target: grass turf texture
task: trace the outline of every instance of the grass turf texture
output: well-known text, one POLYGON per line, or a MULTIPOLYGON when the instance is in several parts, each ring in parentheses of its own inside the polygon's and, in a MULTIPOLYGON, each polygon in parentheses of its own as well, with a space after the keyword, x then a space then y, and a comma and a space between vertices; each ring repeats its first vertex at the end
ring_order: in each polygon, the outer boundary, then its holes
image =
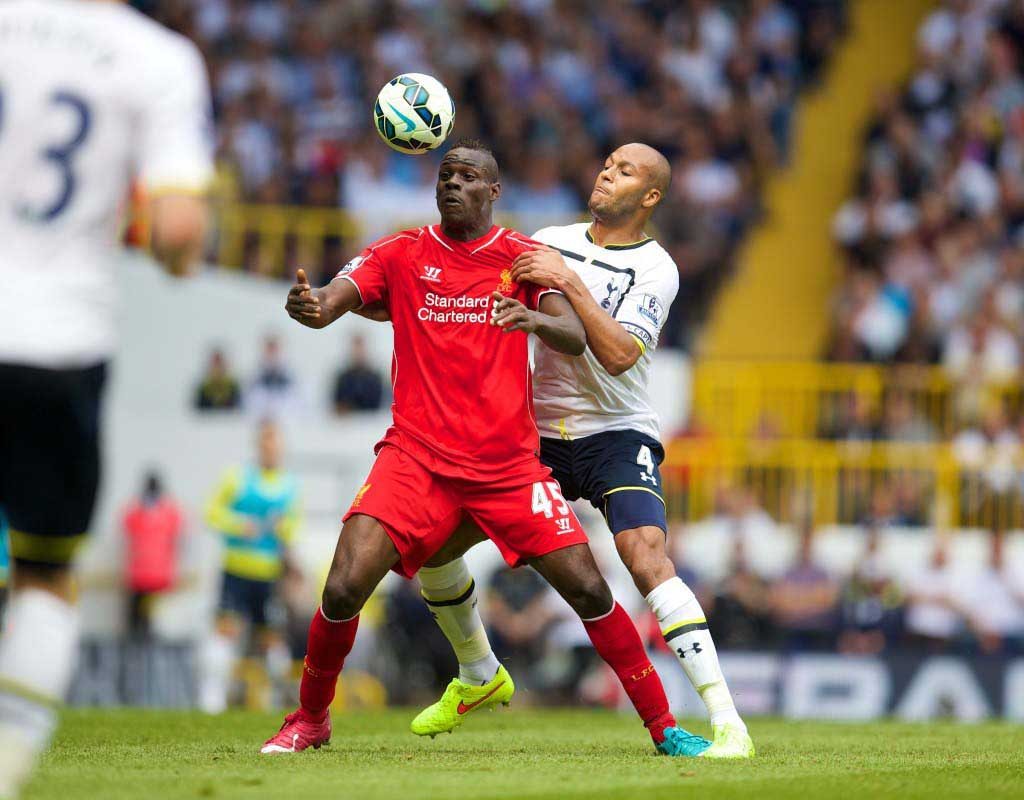
MULTIPOLYGON (((750 727, 760 754, 750 763, 717 763, 655 756, 643 729, 629 716, 596 711, 513 711, 483 714, 453 734, 421 739, 407 732, 411 710, 339 715, 334 721, 333 745, 293 756, 260 757, 257 748, 280 725, 280 716, 235 711, 219 717, 177 712, 71 710, 65 714, 58 738, 25 795, 26 800, 100 798, 111 800, 146 798, 254 798, 387 800, 509 798, 604 798, 650 800, 657 798, 817 798, 853 796, 875 798, 1018 797, 1024 772, 1024 728, 1003 724, 836 724, 754 719, 750 727)), ((707 733, 706 724, 693 724, 695 731, 707 733)))

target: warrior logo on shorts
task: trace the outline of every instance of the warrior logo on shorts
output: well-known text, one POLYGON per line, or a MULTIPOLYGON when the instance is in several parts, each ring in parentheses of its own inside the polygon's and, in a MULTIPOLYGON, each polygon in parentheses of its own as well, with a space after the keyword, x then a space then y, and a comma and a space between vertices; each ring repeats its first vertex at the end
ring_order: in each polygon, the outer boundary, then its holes
POLYGON ((371 487, 371 484, 367 483, 360 488, 356 494, 353 502, 353 506, 358 507, 361 503, 361 501, 366 493, 371 487))
POLYGON ((500 282, 496 290, 502 294, 508 294, 512 292, 513 288, 511 272, 509 269, 504 269, 500 274, 500 282))

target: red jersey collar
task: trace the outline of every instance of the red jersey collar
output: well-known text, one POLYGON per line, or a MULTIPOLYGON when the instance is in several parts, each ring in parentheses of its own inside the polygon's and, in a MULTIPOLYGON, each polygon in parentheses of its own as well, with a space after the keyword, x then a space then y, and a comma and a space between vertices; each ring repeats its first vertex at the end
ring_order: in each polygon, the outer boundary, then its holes
POLYGON ((439 223, 428 227, 428 230, 434 238, 452 251, 456 246, 470 249, 473 254, 485 248, 498 239, 500 235, 505 229, 494 224, 486 233, 475 239, 468 241, 460 241, 447 236, 443 231, 439 223))

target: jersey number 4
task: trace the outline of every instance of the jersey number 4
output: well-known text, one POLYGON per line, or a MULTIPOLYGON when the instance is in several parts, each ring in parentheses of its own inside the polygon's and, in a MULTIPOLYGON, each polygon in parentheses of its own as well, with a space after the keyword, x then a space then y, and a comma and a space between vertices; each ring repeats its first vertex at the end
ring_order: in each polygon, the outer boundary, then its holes
POLYGON ((640 477, 642 481, 647 482, 648 481, 655 486, 657 486, 657 479, 654 473, 655 465, 652 453, 649 447, 645 445, 640 448, 636 459, 636 463, 643 468, 640 477))
MULTIPOLYGON (((39 154, 40 159, 49 163, 58 171, 60 183, 56 195, 52 200, 37 207, 25 202, 19 203, 17 211, 22 218, 41 223, 51 222, 65 210, 73 198, 77 184, 72 162, 76 151, 87 141, 92 125, 92 111, 87 102, 74 92, 56 89, 49 97, 49 105, 73 116, 70 134, 62 140, 41 147, 39 154)), ((4 97, 0 93, 0 134, 2 134, 4 111, 4 97)))
POLYGON ((564 517, 568 512, 568 505, 561 493, 559 484, 553 480, 548 482, 538 482, 533 484, 532 497, 532 513, 537 514, 543 513, 546 518, 552 518, 555 507, 559 517, 564 517))

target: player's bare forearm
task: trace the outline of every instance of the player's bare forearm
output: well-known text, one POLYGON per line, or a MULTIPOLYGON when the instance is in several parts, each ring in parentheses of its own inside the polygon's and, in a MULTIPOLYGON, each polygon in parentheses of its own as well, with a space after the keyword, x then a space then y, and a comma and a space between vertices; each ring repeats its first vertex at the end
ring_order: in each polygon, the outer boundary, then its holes
POLYGON ((538 319, 537 326, 534 332, 543 343, 555 351, 575 356, 582 355, 587 346, 587 336, 584 325, 573 308, 565 298, 556 294, 547 294, 542 297, 537 314, 538 319))
POLYGON ((570 305, 561 295, 549 294, 541 298, 539 311, 532 311, 516 299, 504 297, 496 292, 491 295, 494 302, 490 324, 500 326, 505 332, 518 331, 535 334, 549 347, 559 352, 580 356, 586 348, 586 335, 582 324, 570 305))
POLYGON ((316 329, 324 328, 343 315, 360 307, 361 299, 355 285, 349 280, 337 279, 320 289, 313 289, 309 283, 303 269, 299 269, 297 275, 296 282, 289 291, 285 308, 291 317, 304 326, 316 329))
POLYGON ((600 306, 577 274, 573 273, 571 279, 566 281, 562 290, 566 298, 578 315, 586 332, 587 344, 603 368, 612 376, 618 376, 629 370, 642 355, 642 349, 636 338, 600 306))
POLYGON ((202 198, 189 195, 167 194, 153 199, 149 209, 151 224, 150 248, 154 257, 170 275, 177 277, 189 276, 197 271, 202 254, 207 222, 207 206, 202 198))
POLYGON ((613 376, 619 375, 631 368, 642 355, 642 350, 637 340, 598 304, 577 273, 566 265, 564 259, 559 252, 551 249, 529 251, 518 256, 513 265, 512 275, 515 280, 532 282, 561 292, 578 315, 585 329, 588 346, 604 369, 613 376))

